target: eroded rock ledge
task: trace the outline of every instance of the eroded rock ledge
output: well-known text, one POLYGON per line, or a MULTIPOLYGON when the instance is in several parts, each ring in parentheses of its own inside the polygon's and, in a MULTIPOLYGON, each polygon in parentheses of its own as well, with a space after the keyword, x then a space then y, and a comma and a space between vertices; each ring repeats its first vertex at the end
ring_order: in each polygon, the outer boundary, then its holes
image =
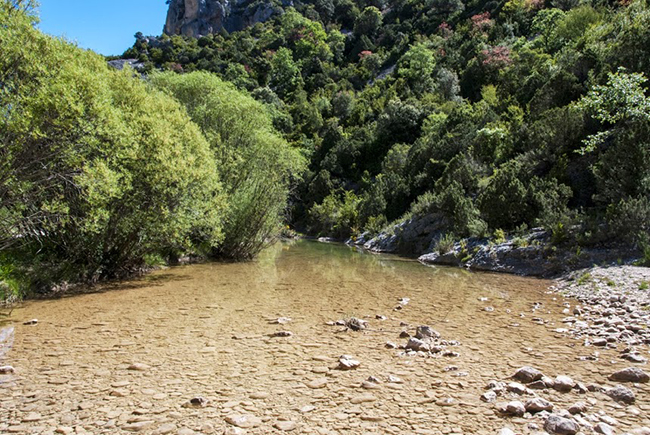
POLYGON ((367 233, 354 240, 350 239, 346 243, 361 247, 372 252, 391 253, 410 256, 417 256, 422 263, 430 265, 443 265, 463 267, 473 270, 498 272, 529 276, 548 277, 557 277, 575 270, 591 267, 595 264, 609 264, 618 262, 631 263, 639 254, 629 247, 578 248, 571 246, 556 246, 552 244, 550 233, 540 228, 533 229, 523 236, 509 237, 497 242, 486 238, 466 238, 442 249, 437 243, 444 234, 445 222, 440 217, 430 215, 422 217, 413 217, 403 221, 374 237, 370 237, 367 233))
POLYGON ((291 0, 285 0, 281 2, 269 0, 261 2, 254 2, 246 0, 170 0, 164 33, 170 35, 178 34, 193 37, 217 33, 223 30, 230 32, 241 30, 257 23, 266 21, 275 15, 282 13, 282 6, 291 6, 291 0))

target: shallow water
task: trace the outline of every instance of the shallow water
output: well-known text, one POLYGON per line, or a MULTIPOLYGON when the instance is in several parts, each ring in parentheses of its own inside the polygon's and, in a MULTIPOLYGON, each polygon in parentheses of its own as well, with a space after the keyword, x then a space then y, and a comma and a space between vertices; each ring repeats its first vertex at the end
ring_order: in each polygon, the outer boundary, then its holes
MULTIPOLYGON (((594 349, 554 331, 562 326, 564 299, 546 293, 549 281, 505 275, 471 273, 455 268, 432 268, 398 257, 361 253, 345 246, 300 241, 290 244, 277 244, 252 263, 191 265, 158 271, 140 280, 108 286, 109 291, 46 301, 31 301, 16 309, 2 329, 15 328, 13 346, 0 361, 15 368, 16 374, 0 376, 0 432, 47 433, 72 428, 79 433, 120 433, 124 428, 149 433, 223 433, 233 427, 224 420, 235 415, 252 416, 247 433, 276 433, 278 423, 295 422, 295 433, 494 433, 505 425, 525 433, 536 432, 526 424, 540 420, 504 418, 495 411, 495 406, 479 400, 487 381, 506 378, 523 365, 533 365, 549 376, 567 375, 580 382, 608 384, 605 376, 628 365, 612 350, 600 350, 599 361, 580 361, 576 357, 593 353, 594 349), (398 333, 426 324, 439 331, 446 340, 459 340, 458 357, 423 357, 384 347, 385 342, 407 343, 398 333), (370 329, 358 333, 325 323, 352 316, 367 319, 370 329), (354 371, 335 370, 341 354, 353 355, 362 365, 354 371), (198 409, 182 407, 187 401, 198 395, 208 399, 208 406, 198 409), (371 375, 382 381, 378 389, 363 389, 360 384, 371 375), (280 316, 293 319, 285 326, 269 323, 280 316), (268 335, 284 330, 293 332, 291 337, 273 338, 268 335), (404 383, 385 383, 387 375, 399 376, 404 383), (410 298, 409 304, 397 311, 399 298, 410 298), (133 363, 145 364, 144 370, 128 370, 133 363), (22 324, 31 318, 39 319, 35 327, 22 324), (533 313, 533 303, 542 305, 533 313)), ((592 400, 588 413, 604 412, 618 420, 617 432, 649 424, 650 396, 647 385, 634 388, 637 405, 625 408, 599 393, 536 392, 561 410, 578 401, 592 400)), ((499 400, 522 399, 512 394, 499 400)))

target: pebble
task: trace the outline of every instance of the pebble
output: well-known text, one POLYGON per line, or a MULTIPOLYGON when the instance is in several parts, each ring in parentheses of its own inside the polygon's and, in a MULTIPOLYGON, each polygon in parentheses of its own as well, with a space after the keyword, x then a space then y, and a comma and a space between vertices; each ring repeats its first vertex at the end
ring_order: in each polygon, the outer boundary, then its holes
POLYGON ((452 398, 448 397, 447 398, 443 398, 439 399, 436 401, 436 405, 443 407, 447 407, 452 406, 456 404, 456 400, 452 398))
POLYGON ((339 359, 339 363, 337 367, 338 370, 350 370, 357 369, 360 365, 361 363, 353 358, 352 356, 346 355, 342 355, 339 359))
POLYGON ((128 368, 128 370, 135 371, 146 371, 150 369, 150 366, 146 364, 140 363, 133 363, 135 364, 131 364, 128 368))
POLYGON ((496 392, 492 391, 489 391, 481 395, 480 399, 485 402, 489 403, 493 402, 497 399, 497 395, 496 392))
POLYGON ((232 414, 226 417, 225 420, 228 423, 243 429, 252 428, 260 426, 262 423, 261 419, 255 416, 251 415, 232 414))
POLYGON ((374 395, 370 394, 364 394, 356 396, 355 396, 351 398, 350 402, 353 404, 359 404, 369 402, 373 402, 377 400, 377 399, 374 395))
POLYGON ((284 431, 286 432, 295 430, 297 427, 296 423, 292 421, 279 421, 274 424, 275 428, 279 430, 284 431))
POLYGON ((433 339, 437 339, 441 337, 440 333, 434 330, 430 327, 425 325, 421 326, 416 327, 416 336, 414 336, 418 339, 427 339, 431 338, 433 339))
POLYGON ((325 387, 328 383, 328 379, 326 378, 320 378, 311 381, 306 384, 309 388, 314 389, 320 389, 325 387))
POLYGON ((15 373, 15 369, 11 366, 0 366, 0 374, 4 375, 9 374, 11 374, 15 373))
POLYGON ((140 421, 132 423, 131 423, 121 426, 122 429, 128 431, 134 432, 138 432, 142 431, 146 429, 154 424, 154 421, 147 420, 145 421, 140 421))
POLYGON ((176 430, 177 428, 176 424, 171 423, 167 423, 162 425, 157 429, 155 433, 159 435, 165 435, 170 433, 176 430))
POLYGON ((199 396, 198 396, 191 399, 183 405, 183 407, 188 408, 203 408, 207 406, 208 402, 208 400, 203 397, 199 396))

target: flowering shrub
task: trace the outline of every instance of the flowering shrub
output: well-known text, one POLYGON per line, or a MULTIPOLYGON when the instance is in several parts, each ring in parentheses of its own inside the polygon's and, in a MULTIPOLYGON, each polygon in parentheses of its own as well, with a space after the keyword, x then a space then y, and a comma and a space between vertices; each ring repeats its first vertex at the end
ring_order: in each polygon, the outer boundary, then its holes
POLYGON ((495 46, 481 51, 483 57, 482 64, 486 66, 497 67, 501 67, 509 65, 513 62, 510 56, 511 51, 508 47, 504 46, 495 46))

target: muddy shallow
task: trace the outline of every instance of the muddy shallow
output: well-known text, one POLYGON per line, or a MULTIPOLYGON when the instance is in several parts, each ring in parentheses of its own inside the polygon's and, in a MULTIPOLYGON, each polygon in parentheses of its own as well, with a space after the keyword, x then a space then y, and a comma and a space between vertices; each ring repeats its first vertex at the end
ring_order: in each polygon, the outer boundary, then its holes
MULTIPOLYGON (((504 418, 495 411, 495 405, 478 399, 491 379, 504 380, 522 365, 532 365, 551 377, 567 375, 580 382, 613 385, 605 379, 612 372, 629 366, 615 351, 601 349, 598 361, 580 361, 578 357, 592 354, 595 350, 554 330, 562 327, 564 300, 545 293, 550 282, 505 275, 470 273, 454 268, 431 268, 397 257, 359 253, 347 247, 304 241, 273 246, 254 263, 193 265, 158 271, 143 279, 114 286, 111 291, 55 300, 30 302, 15 310, 4 325, 5 351, 0 364, 14 366, 14 375, 0 375, 0 433, 120 433, 127 430, 143 433, 241 433, 225 420, 241 422, 243 433, 278 433, 289 428, 294 433, 494 433, 505 426, 524 433, 534 433, 540 419, 504 418), (458 357, 405 356, 403 350, 385 348, 385 342, 406 343, 399 333, 426 324, 439 331, 446 340, 459 340, 458 357), (361 317, 369 321, 369 330, 354 333, 325 323, 352 316, 361 317), (362 363, 358 369, 349 371, 334 370, 341 354, 349 354, 362 363), (202 409, 182 406, 199 395, 209 401, 202 409), (370 375, 382 381, 375 390, 360 387, 370 375), (270 323, 281 316, 293 319, 284 326, 270 323), (292 331, 292 337, 269 337, 277 331, 292 331), (410 298, 409 304, 396 311, 399 298, 410 298), (387 383, 388 374, 400 378, 403 383, 387 383), (36 325, 22 325, 33 317, 39 319, 36 325), (13 348, 6 346, 13 327, 13 348), (533 302, 543 304, 533 313, 533 302)), ((618 405, 602 393, 539 391, 535 394, 554 403, 557 411, 579 401, 588 402, 588 414, 603 413, 616 420, 615 433, 650 425, 650 390, 647 384, 629 387, 637 394, 635 406, 618 405)), ((522 400, 529 396, 508 395, 499 400, 522 400)))

